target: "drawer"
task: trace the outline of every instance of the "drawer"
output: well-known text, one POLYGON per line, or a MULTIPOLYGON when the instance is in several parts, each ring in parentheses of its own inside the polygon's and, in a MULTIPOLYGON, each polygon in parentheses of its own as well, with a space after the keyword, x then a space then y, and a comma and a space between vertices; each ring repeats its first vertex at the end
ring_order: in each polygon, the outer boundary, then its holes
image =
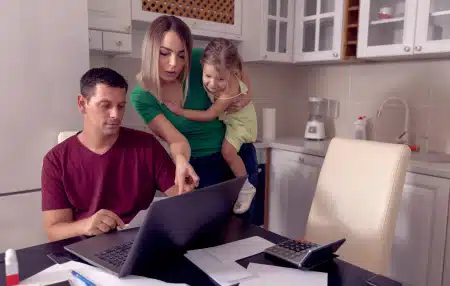
POLYGON ((271 160, 273 164, 278 163, 289 162, 293 163, 298 162, 298 163, 312 166, 320 166, 323 164, 324 158, 322 157, 300 153, 283 150, 277 149, 272 149, 271 152, 271 160))
POLYGON ((109 52, 130 53, 132 52, 131 39, 131 34, 127 34, 110 32, 103 32, 103 50, 109 52))
POLYGON ((103 48, 102 33, 101 31, 93 30, 89 30, 89 49, 92 50, 102 50, 103 48))

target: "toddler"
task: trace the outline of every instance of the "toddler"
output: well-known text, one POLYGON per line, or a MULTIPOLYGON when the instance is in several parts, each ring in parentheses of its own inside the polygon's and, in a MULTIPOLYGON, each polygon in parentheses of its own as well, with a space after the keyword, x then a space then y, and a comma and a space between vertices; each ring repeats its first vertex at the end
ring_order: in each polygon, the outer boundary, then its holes
MULTIPOLYGON (((168 104, 168 108, 177 115, 182 116, 195 121, 209 121, 218 117, 226 124, 226 132, 224 141, 222 147, 222 154, 235 176, 246 176, 247 174, 244 163, 238 153, 243 143, 250 143, 255 142, 257 134, 257 121, 255 109, 253 103, 249 103, 239 111, 234 113, 229 113, 225 112, 226 108, 239 96, 247 93, 248 89, 246 85, 242 82, 242 62, 236 47, 231 41, 224 39, 215 39, 209 43, 205 49, 201 59, 203 70, 202 79, 204 87, 213 104, 209 109, 204 111, 183 109, 172 104, 168 104)), ((249 208, 256 192, 255 188, 247 179, 234 206, 234 213, 239 214, 245 213, 249 208)))

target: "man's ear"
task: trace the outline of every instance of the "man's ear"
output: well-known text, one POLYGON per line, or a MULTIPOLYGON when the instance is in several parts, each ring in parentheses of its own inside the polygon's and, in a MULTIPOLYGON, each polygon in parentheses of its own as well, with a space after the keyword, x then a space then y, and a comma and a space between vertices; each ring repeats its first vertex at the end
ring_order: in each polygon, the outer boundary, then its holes
POLYGON ((85 114, 86 112, 87 98, 80 94, 77 99, 78 108, 82 114, 85 114))

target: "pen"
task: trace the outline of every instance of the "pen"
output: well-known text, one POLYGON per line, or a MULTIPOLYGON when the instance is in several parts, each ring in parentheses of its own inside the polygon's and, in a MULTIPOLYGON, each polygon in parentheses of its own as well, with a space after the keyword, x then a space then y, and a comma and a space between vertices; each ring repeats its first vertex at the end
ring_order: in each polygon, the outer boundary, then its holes
POLYGON ((95 286, 95 284, 77 272, 73 270, 72 269, 71 274, 74 276, 78 279, 82 281, 86 286, 95 286))

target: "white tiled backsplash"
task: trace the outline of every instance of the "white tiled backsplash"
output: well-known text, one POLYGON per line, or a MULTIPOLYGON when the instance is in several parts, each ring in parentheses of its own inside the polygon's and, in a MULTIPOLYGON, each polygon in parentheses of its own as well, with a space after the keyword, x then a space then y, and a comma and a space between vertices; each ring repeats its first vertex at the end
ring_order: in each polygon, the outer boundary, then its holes
POLYGON ((392 96, 401 97, 407 102, 410 108, 410 142, 419 144, 423 142, 417 137, 428 136, 429 149, 437 151, 450 151, 450 60, 409 60, 400 62, 362 63, 358 64, 307 66, 298 67, 296 81, 298 91, 297 96, 306 97, 310 95, 322 96, 340 101, 340 116, 335 122, 335 134, 340 136, 351 137, 353 133, 353 123, 361 114, 372 118, 372 138, 385 141, 391 141, 402 132, 404 123, 404 109, 402 105, 394 102, 390 105, 385 107, 381 116, 377 118, 376 111, 385 98, 392 96))

